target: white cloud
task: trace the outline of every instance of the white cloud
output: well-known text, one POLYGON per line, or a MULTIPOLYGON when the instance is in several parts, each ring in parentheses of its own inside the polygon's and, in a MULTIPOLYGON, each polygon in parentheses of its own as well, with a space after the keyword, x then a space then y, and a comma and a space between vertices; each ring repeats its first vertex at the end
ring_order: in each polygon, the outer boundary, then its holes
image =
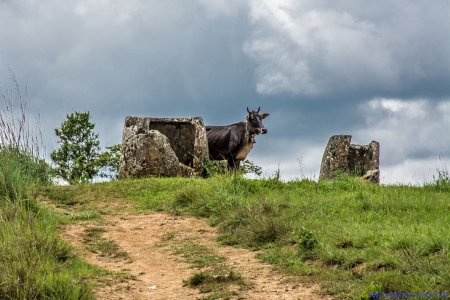
POLYGON ((380 142, 380 157, 381 171, 387 183, 408 182, 412 180, 416 183, 422 183, 430 180, 432 174, 435 174, 435 162, 440 155, 444 160, 450 158, 450 137, 448 133, 450 129, 450 100, 436 104, 425 100, 409 100, 377 98, 361 105, 360 110, 366 121, 365 125, 357 130, 353 136, 353 142, 364 143, 374 140, 380 142))
MULTIPOLYGON (((398 117, 410 119, 418 118, 421 119, 426 118, 429 114, 428 102, 424 100, 407 101, 403 101, 398 99, 394 99, 376 98, 368 102, 369 107, 374 110, 381 110, 389 113, 395 118, 393 119, 398 119, 398 117)), ((438 112, 442 109, 437 108, 438 112)), ((368 104, 364 104, 364 106, 368 104)))
POLYGON ((423 159, 408 159, 391 166, 382 167, 380 171, 380 183, 389 185, 394 184, 400 184, 421 185, 425 183, 433 182, 437 177, 437 170, 442 171, 449 170, 444 168, 438 157, 433 158, 423 159))
POLYGON ((272 177, 279 169, 282 180, 291 180, 300 178, 308 178, 317 180, 320 172, 320 166, 324 150, 326 145, 317 144, 308 140, 293 137, 287 138, 272 138, 269 142, 266 136, 259 136, 252 151, 247 158, 262 168, 264 177, 272 177))

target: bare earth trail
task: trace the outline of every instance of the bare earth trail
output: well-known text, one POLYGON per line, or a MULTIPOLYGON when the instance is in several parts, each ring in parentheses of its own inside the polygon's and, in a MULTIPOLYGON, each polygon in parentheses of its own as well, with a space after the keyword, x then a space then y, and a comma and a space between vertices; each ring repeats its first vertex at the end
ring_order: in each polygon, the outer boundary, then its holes
POLYGON ((197 289, 184 286, 182 282, 200 270, 188 267, 191 265, 182 261, 179 255, 173 255, 173 249, 164 244, 164 237, 170 236, 176 241, 200 244, 208 247, 217 254, 226 258, 226 264, 241 274, 245 281, 250 283, 252 287, 242 290, 237 287, 238 296, 234 296, 230 299, 332 299, 314 292, 319 286, 306 286, 301 284, 289 277, 272 271, 270 265, 262 263, 255 258, 256 253, 248 250, 219 245, 216 241, 217 234, 215 228, 210 226, 204 221, 195 218, 175 216, 165 213, 139 214, 102 215, 103 220, 72 224, 65 226, 62 230, 62 236, 74 246, 82 257, 90 263, 111 271, 122 272, 123 276, 112 277, 106 284, 100 284, 96 291, 98 299, 151 299, 160 300, 183 299, 196 299, 209 296, 197 289), (88 251, 83 243, 86 234, 85 230, 91 227, 100 227, 106 230, 101 237, 115 242, 121 250, 128 254, 127 258, 110 258, 88 251))

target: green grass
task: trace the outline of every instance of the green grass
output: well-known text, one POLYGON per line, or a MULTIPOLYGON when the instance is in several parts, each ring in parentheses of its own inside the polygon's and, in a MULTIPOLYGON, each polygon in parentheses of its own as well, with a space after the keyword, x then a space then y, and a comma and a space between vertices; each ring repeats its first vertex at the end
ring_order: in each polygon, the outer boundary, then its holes
POLYGON ((77 211, 82 212, 86 209, 93 212, 112 201, 108 212, 165 210, 172 213, 190 215, 208 219, 211 224, 220 228, 220 243, 261 250, 260 260, 270 263, 283 272, 300 276, 305 282, 322 283, 323 292, 344 299, 364 299, 375 289, 385 292, 450 292, 450 189, 447 181, 423 186, 386 186, 368 185, 355 178, 343 176, 333 181, 317 182, 306 180, 282 182, 274 178, 259 180, 250 180, 242 177, 225 175, 204 179, 155 178, 136 180, 128 180, 72 187, 51 187, 38 191, 39 197, 56 202, 65 197, 78 200, 77 211))
POLYGON ((24 152, 16 148, 0 144, 0 201, 16 201, 29 198, 30 187, 37 186, 41 186, 50 183, 50 173, 46 163, 30 154, 24 152))
POLYGON ((54 214, 41 208, 32 201, 25 203, 20 201, 15 203, 2 202, 0 213, 0 266, 0 299, 95 299, 92 290, 93 282, 92 277, 100 275, 101 271, 85 263, 75 256, 72 247, 59 238, 57 230, 58 221, 54 214))
POLYGON ((0 151, 0 295, 0 299, 94 299, 93 287, 94 282, 91 278, 99 276, 105 272, 87 264, 78 258, 69 244, 61 240, 58 233, 61 218, 51 210, 46 208, 34 200, 33 188, 51 183, 48 166, 30 152, 23 150, 22 145, 16 147, 0 144, 0 151))

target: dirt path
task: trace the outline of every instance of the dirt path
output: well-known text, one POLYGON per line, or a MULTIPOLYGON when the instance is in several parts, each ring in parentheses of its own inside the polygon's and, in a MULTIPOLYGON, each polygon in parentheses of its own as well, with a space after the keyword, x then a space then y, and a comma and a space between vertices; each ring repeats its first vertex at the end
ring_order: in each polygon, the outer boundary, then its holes
POLYGON ((90 263, 111 271, 122 272, 121 276, 112 276, 105 284, 100 284, 97 293, 98 299, 170 299, 195 299, 207 297, 208 293, 200 293, 199 289, 184 286, 182 282, 200 270, 188 267, 191 265, 182 261, 179 255, 173 255, 174 250, 164 241, 170 238, 172 242, 187 242, 204 245, 219 255, 226 258, 225 264, 242 275, 245 281, 250 282, 250 287, 243 289, 236 288, 237 295, 230 299, 332 299, 313 292, 319 287, 301 285, 291 278, 277 273, 271 270, 271 266, 260 262, 255 257, 256 253, 247 250, 218 245, 215 241, 217 235, 215 228, 209 226, 206 222, 193 218, 173 216, 165 213, 152 213, 150 214, 127 214, 108 216, 103 216, 104 220, 79 224, 71 224, 63 228, 62 234, 64 238, 74 245, 84 259, 90 263), (102 233, 102 237, 113 241, 119 246, 120 250, 127 253, 126 257, 111 258, 87 250, 83 241, 86 235, 86 229, 94 227, 102 228, 107 231, 102 233))

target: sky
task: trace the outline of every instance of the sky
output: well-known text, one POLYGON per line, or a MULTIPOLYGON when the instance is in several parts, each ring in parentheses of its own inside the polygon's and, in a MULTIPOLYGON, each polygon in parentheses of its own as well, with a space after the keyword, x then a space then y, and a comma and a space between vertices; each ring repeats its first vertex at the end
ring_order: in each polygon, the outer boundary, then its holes
POLYGON ((278 168, 283 179, 318 178, 322 156, 329 138, 336 134, 350 134, 354 144, 367 144, 373 140, 380 142, 380 166, 381 182, 385 184, 421 184, 433 180, 437 170, 450 169, 450 4, 449 0, 399 0, 395 1, 321 0, 127 0, 70 0, 66 1, 0 0, 0 84, 4 89, 12 86, 8 65, 14 69, 22 88, 28 87, 30 114, 39 113, 48 154, 58 146, 54 131, 72 111, 90 111, 103 147, 120 144, 125 116, 174 117, 202 117, 206 125, 224 125, 245 120, 246 108, 270 113, 264 122, 269 134, 257 138, 253 149, 247 158, 262 167, 265 176, 272 176, 278 168))

